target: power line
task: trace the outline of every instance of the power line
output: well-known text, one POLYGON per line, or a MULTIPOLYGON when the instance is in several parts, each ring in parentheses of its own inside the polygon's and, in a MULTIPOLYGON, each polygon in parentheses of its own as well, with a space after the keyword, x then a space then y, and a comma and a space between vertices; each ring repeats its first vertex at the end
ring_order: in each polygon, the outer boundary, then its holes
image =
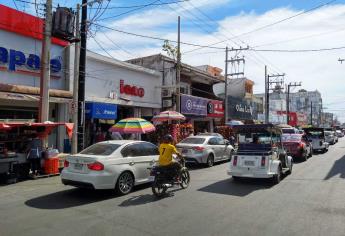
MULTIPOLYGON (((294 15, 280 20, 263 26, 256 29, 251 30, 251 31, 240 34, 231 38, 232 39, 235 39, 245 35, 267 28, 272 26, 283 22, 294 18, 299 16, 310 12, 323 7, 327 5, 329 5, 337 1, 338 0, 334 0, 324 3, 312 8, 300 13, 294 15)), ((213 46, 218 44, 223 43, 230 40, 230 39, 226 39, 228 40, 223 40, 218 42, 207 45, 208 46, 213 46)), ((202 47, 199 48, 202 49, 202 47)))
POLYGON ((115 46, 119 49, 123 51, 129 55, 137 57, 137 56, 127 50, 123 48, 117 44, 103 32, 101 33, 115 46))
MULTIPOLYGON (((155 40, 164 41, 169 41, 174 43, 178 43, 177 42, 176 40, 171 40, 163 38, 152 36, 145 35, 129 32, 121 30, 116 29, 111 27, 102 25, 95 23, 93 24, 96 25, 102 28, 104 28, 121 33, 134 36, 143 38, 147 38, 155 40)), ((181 44, 188 45, 188 46, 201 47, 206 47, 208 46, 202 45, 186 42, 181 42, 181 44)), ((223 50, 226 48, 220 47, 213 47, 211 46, 207 48, 210 48, 223 50)))
POLYGON ((19 11, 18 7, 15 0, 12 0, 14 4, 16 9, 19 11))
POLYGON ((345 46, 340 46, 342 47, 325 48, 319 49, 298 49, 294 50, 286 49, 257 49, 251 48, 248 50, 252 51, 267 52, 282 52, 291 53, 308 52, 316 52, 329 51, 345 49, 345 46))
MULTIPOLYGON (((109 6, 108 9, 124 9, 137 8, 149 6, 156 6, 167 5, 190 1, 191 0, 180 0, 178 1, 164 2, 158 3, 144 4, 138 5, 122 6, 109 6)), ((88 8, 91 9, 93 8, 88 8)))

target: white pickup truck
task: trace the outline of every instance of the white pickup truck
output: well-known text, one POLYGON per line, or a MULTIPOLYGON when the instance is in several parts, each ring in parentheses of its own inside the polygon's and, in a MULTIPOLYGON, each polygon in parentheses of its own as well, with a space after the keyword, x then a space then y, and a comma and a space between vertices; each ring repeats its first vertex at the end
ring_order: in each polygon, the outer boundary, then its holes
POLYGON ((293 164, 292 157, 288 156, 282 145, 281 138, 282 133, 280 128, 271 124, 261 124, 259 125, 245 125, 235 126, 234 129, 237 135, 237 140, 238 144, 235 152, 231 159, 227 173, 235 180, 242 178, 271 178, 274 183, 279 183, 283 175, 291 173, 293 164))

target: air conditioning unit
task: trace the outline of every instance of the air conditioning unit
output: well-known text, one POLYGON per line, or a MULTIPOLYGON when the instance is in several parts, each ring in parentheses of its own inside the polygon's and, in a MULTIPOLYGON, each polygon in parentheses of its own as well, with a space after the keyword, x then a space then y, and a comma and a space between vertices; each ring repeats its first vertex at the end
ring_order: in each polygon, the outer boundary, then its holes
POLYGON ((170 89, 162 89, 162 97, 172 97, 172 90, 170 89))
POLYGON ((163 100, 162 102, 162 106, 163 108, 172 107, 172 100, 163 100))

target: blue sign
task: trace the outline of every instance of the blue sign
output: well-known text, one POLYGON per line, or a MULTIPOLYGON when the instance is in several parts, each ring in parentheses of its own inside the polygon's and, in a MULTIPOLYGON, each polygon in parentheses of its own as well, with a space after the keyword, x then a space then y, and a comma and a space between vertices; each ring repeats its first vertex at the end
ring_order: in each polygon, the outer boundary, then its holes
MULTIPOLYGON (((11 49, 7 49, 3 47, 0 47, 0 64, 8 64, 8 70, 11 71, 16 71, 16 66, 23 66, 25 65, 28 69, 33 70, 39 70, 41 65, 40 58, 39 56, 34 54, 29 54, 26 58, 26 55, 22 52, 17 50, 11 49)), ((52 73, 57 73, 61 71, 62 67, 61 60, 57 58, 55 58, 50 60, 50 64, 52 73)))
POLYGON ((98 119, 115 120, 117 117, 117 105, 113 104, 101 103, 87 102, 85 105, 85 117, 90 119, 93 118, 98 119))
POLYGON ((203 116, 207 116, 207 109, 208 99, 203 98, 194 96, 186 95, 182 94, 181 97, 181 113, 183 114, 190 115, 203 116))

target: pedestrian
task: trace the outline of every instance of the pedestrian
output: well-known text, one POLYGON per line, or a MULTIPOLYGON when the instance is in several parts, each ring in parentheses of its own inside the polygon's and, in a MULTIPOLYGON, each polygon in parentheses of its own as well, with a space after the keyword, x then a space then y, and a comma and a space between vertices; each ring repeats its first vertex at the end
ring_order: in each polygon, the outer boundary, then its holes
POLYGON ((41 163, 42 147, 42 143, 40 139, 39 138, 35 138, 33 139, 32 139, 29 145, 28 151, 27 158, 30 164, 30 167, 32 175, 37 176, 41 168, 41 163))
POLYGON ((123 139, 122 135, 118 132, 112 132, 112 139, 115 140, 123 140, 123 139))
POLYGON ((95 141, 96 143, 100 142, 105 141, 105 136, 101 129, 101 127, 98 127, 95 137, 95 141))

